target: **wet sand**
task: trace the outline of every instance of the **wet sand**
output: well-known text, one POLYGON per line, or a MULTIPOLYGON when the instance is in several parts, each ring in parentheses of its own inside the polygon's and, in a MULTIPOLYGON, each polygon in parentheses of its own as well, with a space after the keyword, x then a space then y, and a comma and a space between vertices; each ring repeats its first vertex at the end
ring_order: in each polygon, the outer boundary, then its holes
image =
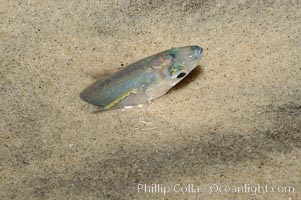
POLYGON ((301 23, 301 1, 240 1, 236 2, 216 1, 153 0, 149 1, 90 1, 51 1, 3 2, 0 11, 0 170, 0 199, 301 199, 301 194, 301 23), (166 95, 150 104, 123 111, 117 110, 95 113, 96 108, 80 100, 79 93, 103 74, 155 53, 171 48, 186 45, 198 45, 204 47, 204 55, 197 69, 166 95), (150 190, 153 183, 171 189, 177 184, 184 186, 193 185, 200 188, 202 193, 171 191, 167 193, 138 190, 139 184, 146 184, 150 190), (253 192, 231 192, 223 190, 228 186, 234 188, 247 184, 253 188, 253 192), (282 190, 277 192, 258 192, 254 195, 254 188, 259 185, 282 190), (223 187, 220 191, 210 195, 210 185, 223 187), (284 191, 292 186, 295 192, 284 191))

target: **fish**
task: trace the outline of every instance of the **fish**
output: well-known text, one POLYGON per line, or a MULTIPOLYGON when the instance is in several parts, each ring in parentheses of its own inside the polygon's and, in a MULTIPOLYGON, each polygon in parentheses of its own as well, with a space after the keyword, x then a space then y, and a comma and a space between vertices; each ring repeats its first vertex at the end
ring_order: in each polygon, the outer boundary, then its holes
POLYGON ((80 98, 84 101, 98 107, 100 111, 103 111, 113 109, 118 109, 143 104, 160 97, 167 93, 170 89, 187 76, 199 63, 203 54, 203 48, 194 44, 193 46, 187 46, 170 49, 153 55, 133 63, 112 75, 104 79, 96 81, 96 82, 89 86, 80 93, 80 98))

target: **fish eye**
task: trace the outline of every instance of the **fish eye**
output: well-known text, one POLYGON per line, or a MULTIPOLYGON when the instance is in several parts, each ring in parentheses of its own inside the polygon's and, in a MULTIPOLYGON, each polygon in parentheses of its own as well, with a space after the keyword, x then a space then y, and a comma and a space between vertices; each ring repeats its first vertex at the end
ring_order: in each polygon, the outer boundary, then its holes
POLYGON ((181 74, 178 74, 176 78, 181 78, 185 76, 187 74, 183 72, 179 73, 181 74))

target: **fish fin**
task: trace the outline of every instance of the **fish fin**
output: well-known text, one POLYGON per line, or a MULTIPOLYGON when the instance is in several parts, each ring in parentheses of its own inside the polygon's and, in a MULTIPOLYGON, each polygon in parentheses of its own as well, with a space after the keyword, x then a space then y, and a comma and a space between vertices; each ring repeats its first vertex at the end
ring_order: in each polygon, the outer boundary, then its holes
POLYGON ((118 98, 113 101, 105 106, 104 105, 104 110, 107 110, 112 108, 122 101, 126 98, 130 96, 132 94, 133 94, 137 93, 138 89, 136 88, 133 89, 125 93, 118 98))
POLYGON ((172 81, 168 81, 168 80, 164 82, 162 82, 159 84, 153 87, 151 87, 145 90, 145 92, 146 96, 150 99, 155 99, 164 95, 165 94, 171 89, 172 85, 172 81))

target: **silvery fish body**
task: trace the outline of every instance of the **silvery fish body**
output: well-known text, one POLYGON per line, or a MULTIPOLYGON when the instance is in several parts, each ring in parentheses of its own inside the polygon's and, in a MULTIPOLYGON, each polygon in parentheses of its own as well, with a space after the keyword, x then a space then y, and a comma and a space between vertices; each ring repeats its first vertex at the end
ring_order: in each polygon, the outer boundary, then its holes
POLYGON ((150 100, 158 98, 166 93, 176 84, 180 81, 197 66, 202 56, 203 50, 200 46, 187 46, 185 47, 173 48, 140 60, 130 65, 106 79, 97 81, 83 91, 80 95, 81 99, 87 102, 97 106, 102 110, 113 109, 142 104, 150 100))

